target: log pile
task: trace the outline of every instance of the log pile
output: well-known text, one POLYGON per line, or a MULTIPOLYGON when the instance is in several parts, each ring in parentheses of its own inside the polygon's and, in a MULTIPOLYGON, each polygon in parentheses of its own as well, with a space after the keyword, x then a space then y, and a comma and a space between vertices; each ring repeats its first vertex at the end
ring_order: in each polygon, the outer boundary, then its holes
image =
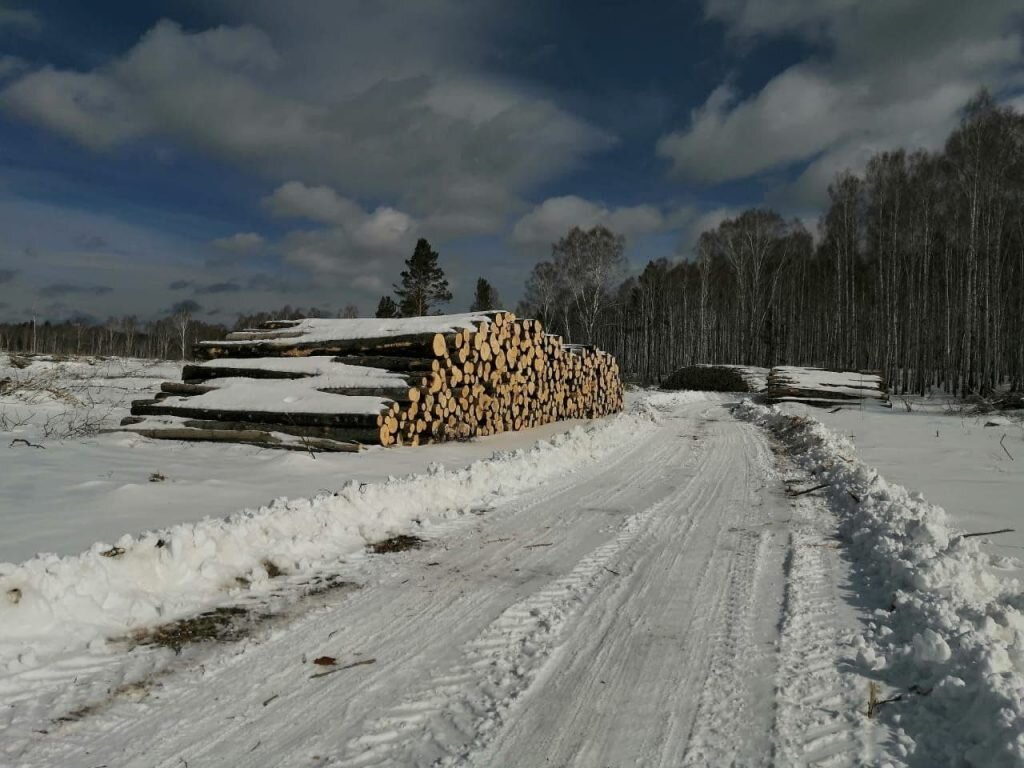
POLYGON ((834 371, 825 369, 788 366, 778 366, 770 370, 765 398, 769 403, 798 402, 821 407, 856 404, 861 401, 878 401, 883 404, 888 404, 888 396, 883 379, 877 371, 834 371))
POLYGON ((272 321, 254 329, 231 333, 224 341, 200 343, 194 351, 199 363, 185 366, 181 382, 166 382, 153 400, 136 401, 122 428, 152 437, 207 440, 233 440, 301 450, 346 450, 367 444, 410 445, 496 434, 561 420, 596 418, 621 410, 624 398, 617 363, 611 355, 591 347, 564 344, 560 338, 546 333, 539 322, 499 311, 474 314, 386 320, 320 320, 272 321))

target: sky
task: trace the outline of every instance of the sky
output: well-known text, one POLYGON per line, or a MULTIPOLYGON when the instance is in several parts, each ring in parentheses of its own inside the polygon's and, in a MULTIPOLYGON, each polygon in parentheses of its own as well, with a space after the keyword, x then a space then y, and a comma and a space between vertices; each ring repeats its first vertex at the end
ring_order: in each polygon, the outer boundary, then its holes
POLYGON ((766 206, 815 228, 835 172, 862 169, 869 155, 888 148, 940 148, 967 100, 983 85, 1004 102, 1024 105, 1024 9, 1018 0, 716 0, 551 2, 544 0, 178 0, 174 2, 18 0, 0 3, 0 320, 161 316, 185 302, 201 320, 232 324, 238 314, 290 305, 338 311, 350 303, 368 315, 396 280, 418 237, 426 237, 440 254, 454 293, 451 312, 468 309, 477 277, 486 277, 513 308, 530 270, 571 226, 605 225, 624 235, 632 269, 654 258, 688 259, 698 233, 747 207, 766 206))

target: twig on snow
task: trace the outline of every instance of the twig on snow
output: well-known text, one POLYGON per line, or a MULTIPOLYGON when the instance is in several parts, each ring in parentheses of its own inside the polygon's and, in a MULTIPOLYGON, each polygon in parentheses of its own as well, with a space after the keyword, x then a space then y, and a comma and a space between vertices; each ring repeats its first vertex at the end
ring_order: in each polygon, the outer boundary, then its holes
POLYGON ((14 438, 11 442, 9 447, 13 447, 18 444, 22 444, 29 447, 40 449, 44 449, 47 447, 42 445, 29 442, 27 439, 21 438, 14 438))
POLYGON ((523 547, 529 549, 536 548, 553 546, 553 542, 548 542, 546 543, 539 543, 526 545, 523 547))
POLYGON ((800 496, 819 490, 829 487, 830 483, 824 483, 816 486, 799 491, 795 492, 790 491, 789 494, 790 497, 795 497, 800 496))
POLYGON ((359 661, 327 671, 311 675, 310 679, 322 677, 359 666, 377 663, 375 658, 368 659, 359 661))
POLYGON ((1011 460, 1015 460, 1008 450, 1004 444, 1005 439, 1007 435, 1005 432, 1000 440, 1000 444, 1004 451, 1011 460))
POLYGON ((966 538, 993 535, 1005 533, 1015 532, 1015 529, 1009 528, 1000 529, 991 531, 978 532, 963 534, 961 538, 966 538))

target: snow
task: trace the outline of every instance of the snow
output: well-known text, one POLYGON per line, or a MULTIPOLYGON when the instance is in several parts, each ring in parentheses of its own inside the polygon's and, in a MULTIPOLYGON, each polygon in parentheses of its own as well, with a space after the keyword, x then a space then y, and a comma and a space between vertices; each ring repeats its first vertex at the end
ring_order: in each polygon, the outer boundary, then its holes
POLYGON ((401 377, 352 377, 343 372, 337 376, 333 373, 293 380, 232 378, 227 377, 216 380, 210 384, 215 390, 199 395, 186 397, 171 396, 158 403, 161 408, 203 409, 233 412, 277 412, 295 414, 351 414, 378 415, 393 401, 382 397, 358 395, 344 395, 321 391, 326 388, 364 387, 401 387, 408 389, 401 377))
POLYGON ((112 542, 127 532, 133 534, 210 517, 223 517, 243 508, 263 506, 279 496, 302 497, 335 490, 348 481, 379 482, 393 476, 425 472, 433 462, 452 468, 462 467, 496 452, 525 448, 587 422, 570 420, 517 432, 422 447, 368 448, 357 454, 318 454, 315 458, 306 452, 283 452, 242 445, 206 444, 152 440, 128 433, 97 434, 98 428, 115 428, 128 411, 131 401, 151 395, 162 381, 180 379, 179 363, 150 363, 136 360, 38 361, 23 370, 13 369, 0 354, 0 380, 10 377, 34 381, 37 387, 0 397, 0 419, 10 415, 12 424, 6 432, 0 426, 0 527, 0 562, 17 563, 41 552, 72 556, 98 541, 112 542), (64 436, 66 426, 81 424, 88 419, 94 426, 83 435, 64 436), (59 393, 76 392, 81 396, 70 402, 38 387, 42 382, 59 393), (19 438, 44 447, 39 449, 9 443, 19 438), (55 434, 47 434, 47 424, 60 426, 55 434))
POLYGON ((862 639, 861 662, 892 690, 914 701, 914 705, 900 708, 899 720, 894 720, 899 741, 912 745, 921 764, 959 764, 1015 767, 1024 764, 1024 598, 1020 582, 991 574, 991 559, 974 539, 964 538, 942 508, 930 504, 919 494, 887 481, 879 472, 856 458, 853 445, 816 421, 747 402, 737 412, 775 432, 795 453, 799 463, 829 485, 827 492, 840 517, 840 534, 859 571, 865 588, 860 597, 878 605, 862 639))
POLYGON ((287 346, 296 342, 323 342, 367 338, 376 338, 427 333, 452 333, 466 329, 475 329, 480 323, 492 321, 491 315, 479 313, 459 314, 387 319, 369 318, 347 319, 303 319, 292 325, 274 330, 246 332, 239 333, 236 340, 204 342, 205 345, 221 347, 249 344, 255 341, 272 345, 287 346))
POLYGON ((944 508, 955 525, 968 531, 979 532, 1010 528, 1015 530, 983 541, 986 549, 995 554, 1024 558, 1024 515, 1021 502, 1024 497, 1024 424, 1019 420, 994 415, 972 416, 951 411, 945 403, 929 399, 916 398, 909 401, 912 409, 909 413, 899 398, 891 410, 866 403, 861 407, 848 405, 833 413, 796 404, 781 406, 785 412, 816 418, 854 443, 860 460, 879 469, 888 479, 920 493, 928 500, 944 508))
POLYGON ((366 544, 410 528, 467 515, 474 509, 491 506, 554 478, 563 478, 627 446, 641 443, 659 424, 651 405, 643 403, 624 413, 587 428, 579 427, 523 450, 499 453, 461 469, 447 470, 435 463, 426 473, 374 483, 347 482, 338 492, 289 501, 281 498, 269 506, 243 511, 222 519, 207 519, 134 536, 124 535, 113 543, 96 543, 82 554, 69 556, 42 555, 22 563, 0 565, 0 611, 0 690, 4 674, 30 680, 23 674, 65 656, 103 647, 106 639, 197 612, 239 592, 237 579, 245 579, 255 594, 271 589, 266 562, 291 573, 315 574, 361 552, 366 544))
MULTIPOLYGON (((1 437, 22 436, 46 448, 5 447, 0 498, 0 593, 0 763, 23 767, 59 765, 505 765, 920 765, 1024 765, 1024 594, 982 539, 962 537, 963 524, 894 479, 934 468, 935 478, 977 453, 963 473, 982 475, 976 490, 1017 483, 1016 462, 997 459, 998 439, 1016 425, 943 421, 935 444, 923 440, 941 414, 923 407, 908 414, 867 403, 828 414, 793 404, 769 408, 705 393, 631 393, 627 412, 572 429, 563 424, 464 443, 317 456, 224 446, 160 443, 125 434, 58 440, 43 433, 46 414, 72 408, 61 398, 87 367, 50 362, 38 364, 52 388, 5 395, 0 407, 30 406, 43 414, 1 437), (172 650, 131 645, 132 632, 218 606, 250 607, 259 624, 247 638, 172 650), (423 549, 386 556, 367 555, 366 544, 397 534, 422 535, 423 549), (308 593, 326 575, 359 585, 321 598, 308 593), (337 656, 338 666, 322 679, 310 659, 337 656), (885 703, 868 719, 869 681, 885 703), (868 455, 883 448, 893 453, 885 463, 868 455), (39 547, 61 553, 30 557, 39 547), (825 482, 821 492, 793 495, 825 482)), ((111 375, 87 386, 116 419, 134 393, 175 371, 102 363, 111 375)))
MULTIPOLYGON (((294 374, 301 374, 309 376, 321 375, 338 369, 355 369, 361 367, 341 364, 334 362, 335 356, 322 356, 249 358, 221 358, 203 362, 195 366, 199 368, 233 369, 279 371, 294 374)), ((370 371, 366 375, 379 375, 380 369, 362 367, 364 371, 370 371)), ((354 376, 359 374, 354 370, 345 371, 354 376)))
POLYGON ((788 387, 832 393, 840 397, 845 396, 856 398, 884 399, 880 375, 860 372, 841 372, 815 368, 808 368, 789 366, 780 366, 771 369, 772 387, 788 387))

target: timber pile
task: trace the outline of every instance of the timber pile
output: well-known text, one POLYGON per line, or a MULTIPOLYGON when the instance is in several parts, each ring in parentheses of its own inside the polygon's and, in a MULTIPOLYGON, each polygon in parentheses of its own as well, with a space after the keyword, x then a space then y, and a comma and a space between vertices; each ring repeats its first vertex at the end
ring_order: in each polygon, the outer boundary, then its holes
POLYGON ((194 352, 203 362, 184 367, 182 382, 165 382, 154 399, 135 402, 121 428, 155 438, 243 442, 299 450, 358 450, 359 444, 409 445, 495 434, 565 419, 597 418, 622 409, 623 395, 617 362, 611 355, 591 347, 564 344, 560 337, 545 333, 540 322, 501 312, 386 320, 371 319, 271 321, 255 329, 232 333, 223 341, 199 343, 194 352))
POLYGON ((770 369, 765 399, 770 403, 787 402, 798 402, 823 407, 852 404, 858 401, 872 400, 888 404, 888 395, 883 380, 877 371, 832 371, 823 369, 788 366, 781 366, 770 369))

